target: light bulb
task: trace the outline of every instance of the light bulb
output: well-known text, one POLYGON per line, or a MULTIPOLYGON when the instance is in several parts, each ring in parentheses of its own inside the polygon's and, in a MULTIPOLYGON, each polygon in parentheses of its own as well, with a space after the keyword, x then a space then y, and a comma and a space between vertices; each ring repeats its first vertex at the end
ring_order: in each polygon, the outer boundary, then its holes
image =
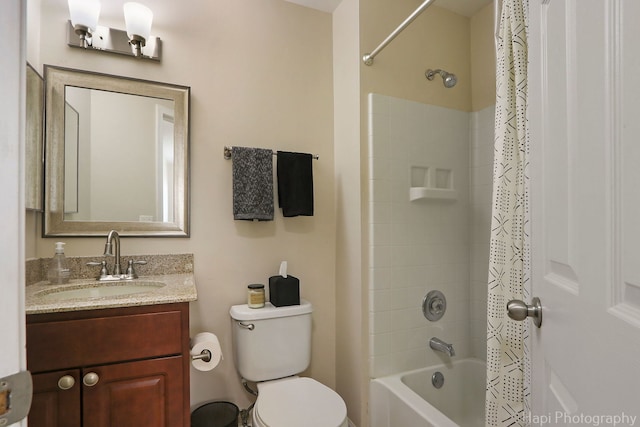
POLYGON ((129 2, 124 4, 123 8, 127 33, 130 39, 142 38, 144 43, 150 36, 151 28, 153 17, 153 12, 147 7, 139 3, 133 2, 129 2))
POLYGON ((75 29, 79 26, 85 27, 92 32, 96 29, 100 12, 101 5, 99 0, 68 0, 68 4, 71 22, 75 29))

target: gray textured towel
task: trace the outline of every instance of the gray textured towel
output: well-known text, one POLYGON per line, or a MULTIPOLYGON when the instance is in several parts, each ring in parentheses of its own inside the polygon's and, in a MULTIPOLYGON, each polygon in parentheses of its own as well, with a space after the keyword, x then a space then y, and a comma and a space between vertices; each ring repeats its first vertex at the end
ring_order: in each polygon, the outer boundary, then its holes
POLYGON ((274 214, 273 177, 273 150, 267 149, 240 147, 232 147, 233 194, 233 212, 235 220, 253 220, 268 221, 273 220, 274 214))

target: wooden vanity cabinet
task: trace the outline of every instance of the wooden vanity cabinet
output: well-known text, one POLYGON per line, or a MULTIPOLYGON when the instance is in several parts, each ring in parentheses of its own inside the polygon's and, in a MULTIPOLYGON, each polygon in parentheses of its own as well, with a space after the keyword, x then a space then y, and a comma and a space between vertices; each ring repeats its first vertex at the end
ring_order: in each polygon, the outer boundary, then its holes
POLYGON ((34 391, 33 402, 29 418, 29 427, 186 427, 190 426, 189 387, 190 361, 188 323, 188 303, 171 304, 27 315, 27 367, 33 373, 34 391))
POLYGON ((80 387, 76 386, 81 382, 80 369, 34 374, 32 375, 33 385, 33 398, 28 420, 29 426, 48 427, 81 427, 80 387), (68 389, 61 389, 59 383, 63 377, 69 385, 69 378, 72 378, 75 386, 68 389))

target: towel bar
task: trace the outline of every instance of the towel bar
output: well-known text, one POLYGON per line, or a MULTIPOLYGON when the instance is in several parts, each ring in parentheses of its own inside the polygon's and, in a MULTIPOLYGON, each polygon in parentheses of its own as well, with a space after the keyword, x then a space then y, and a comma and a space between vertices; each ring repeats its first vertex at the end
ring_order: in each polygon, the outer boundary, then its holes
MULTIPOLYGON (((229 160, 231 159, 232 155, 232 147, 226 146, 224 148, 223 156, 224 154, 224 159, 229 160)), ((319 155, 315 155, 315 154, 311 157, 315 160, 319 160, 319 155)), ((275 156, 277 155, 277 151, 271 150, 273 151, 273 155, 275 156)))

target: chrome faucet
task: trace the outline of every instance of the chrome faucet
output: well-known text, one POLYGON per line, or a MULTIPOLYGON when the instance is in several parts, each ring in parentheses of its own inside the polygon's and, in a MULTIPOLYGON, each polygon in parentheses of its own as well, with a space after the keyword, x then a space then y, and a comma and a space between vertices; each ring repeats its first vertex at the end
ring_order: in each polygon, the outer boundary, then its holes
POLYGON ((434 337, 433 337, 429 340, 429 344, 432 349, 438 351, 445 353, 450 357, 455 356, 455 352, 453 348, 452 344, 445 343, 445 342, 438 338, 434 337))
POLYGON ((120 238, 118 232, 115 230, 111 230, 108 234, 104 252, 104 256, 113 256, 112 246, 115 245, 115 255, 114 266, 112 274, 114 276, 118 276, 122 274, 120 254, 120 238))
POLYGON ((144 260, 137 260, 129 259, 126 273, 123 272, 120 254, 120 237, 117 231, 111 230, 108 234, 106 243, 105 244, 104 256, 114 256, 115 259, 112 274, 110 274, 105 260, 98 262, 88 262, 87 266, 101 266, 100 272, 97 278, 98 281, 107 281, 130 280, 137 279, 138 277, 133 265, 144 265, 148 262, 144 260), (113 250, 114 245, 115 247, 115 256, 113 250))

